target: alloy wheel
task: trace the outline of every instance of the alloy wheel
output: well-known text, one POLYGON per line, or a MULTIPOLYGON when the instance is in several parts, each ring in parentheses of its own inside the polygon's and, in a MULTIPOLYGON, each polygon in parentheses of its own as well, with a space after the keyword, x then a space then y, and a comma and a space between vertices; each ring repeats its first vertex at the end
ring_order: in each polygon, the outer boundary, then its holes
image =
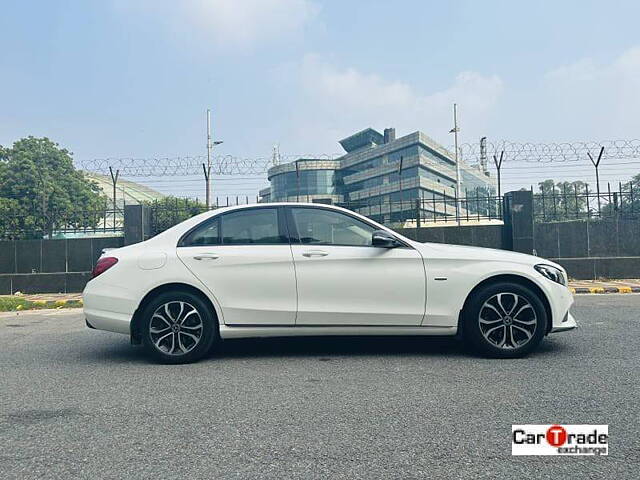
POLYGON ((523 296, 509 292, 494 294, 484 303, 480 310, 478 319, 481 332, 485 340, 494 346, 503 349, 512 349, 519 348, 527 344, 534 336, 538 322, 536 312, 530 301, 523 296))
POLYGON ((192 304, 182 301, 171 301, 161 305, 155 310, 149 323, 149 335, 154 346, 162 353, 174 356, 184 355, 191 351, 200 343, 203 333, 203 323, 199 312, 192 304))

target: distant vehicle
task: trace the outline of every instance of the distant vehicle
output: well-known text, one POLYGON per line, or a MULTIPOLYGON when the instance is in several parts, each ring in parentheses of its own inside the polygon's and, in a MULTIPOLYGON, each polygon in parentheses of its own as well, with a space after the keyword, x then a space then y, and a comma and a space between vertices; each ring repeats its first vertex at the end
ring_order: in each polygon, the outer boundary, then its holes
POLYGON ((165 363, 194 362, 216 348, 221 339, 247 337, 346 335, 461 335, 470 347, 487 356, 508 358, 524 356, 534 350, 548 333, 573 329, 577 325, 569 310, 574 298, 567 286, 567 275, 561 266, 534 256, 493 249, 416 242, 349 210, 321 204, 276 203, 228 207, 198 215, 144 242, 103 253, 84 291, 84 310, 88 327, 130 335, 133 344, 141 343, 152 356, 165 363))

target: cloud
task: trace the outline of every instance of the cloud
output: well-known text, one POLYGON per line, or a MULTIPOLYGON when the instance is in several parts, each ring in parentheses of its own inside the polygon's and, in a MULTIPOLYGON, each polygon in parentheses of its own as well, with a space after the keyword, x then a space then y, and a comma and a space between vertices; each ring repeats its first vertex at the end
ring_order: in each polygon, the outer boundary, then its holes
POLYGON ((285 39, 299 33, 316 19, 320 11, 320 7, 315 0, 185 0, 162 2, 155 0, 111 0, 114 9, 128 18, 141 15, 140 21, 147 23, 153 20, 165 25, 175 37, 192 38, 199 43, 223 49, 233 54, 254 49, 262 45, 267 45, 275 41, 285 39))
POLYGON ((310 0, 190 0, 182 3, 187 9, 193 21, 208 32, 219 46, 250 48, 264 42, 287 36, 300 30, 318 15, 320 8, 316 3, 310 0))
POLYGON ((533 111, 540 120, 546 116, 547 129, 552 127, 558 138, 598 140, 620 138, 638 138, 640 134, 640 47, 633 47, 607 62, 599 62, 591 58, 586 58, 554 69, 546 73, 542 78, 540 97, 533 111))
POLYGON ((335 145, 337 140, 366 127, 382 128, 390 126, 396 127, 399 136, 419 129, 446 144, 452 141, 446 134, 452 126, 452 106, 455 101, 459 104, 460 120, 467 136, 475 139, 483 130, 494 105, 498 100, 503 89, 503 81, 496 75, 487 76, 469 71, 459 73, 446 88, 434 92, 426 93, 405 82, 385 78, 375 73, 367 73, 354 68, 339 68, 316 55, 306 55, 299 68, 298 77, 303 94, 295 110, 302 112, 296 120, 298 140, 321 148, 320 144, 335 145))
POLYGON ((293 115, 290 121, 292 134, 287 141, 306 151, 340 151, 335 141, 368 126, 379 129, 393 125, 400 135, 420 129, 444 145, 450 146, 453 140, 447 133, 452 125, 452 103, 458 103, 462 142, 475 143, 482 135, 494 140, 508 139, 518 141, 592 141, 640 137, 640 46, 635 46, 606 59, 583 58, 540 73, 526 82, 503 81, 498 75, 467 71, 460 72, 444 87, 435 91, 425 91, 414 84, 352 67, 341 67, 318 55, 308 55, 287 73, 295 78, 300 94, 290 93, 294 99, 288 106, 293 115))

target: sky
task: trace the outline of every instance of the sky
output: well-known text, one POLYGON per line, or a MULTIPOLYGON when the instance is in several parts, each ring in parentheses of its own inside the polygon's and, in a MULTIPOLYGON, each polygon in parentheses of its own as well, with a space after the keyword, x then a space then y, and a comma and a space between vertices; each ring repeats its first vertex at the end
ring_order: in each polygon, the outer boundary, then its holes
MULTIPOLYGON (((637 27, 640 10, 639 1, 507 1, 239 0, 57 0, 3 0, 0 21, 0 145, 8 145, 27 135, 47 136, 73 152, 76 159, 205 155, 205 110, 212 108, 214 138, 223 141, 215 153, 250 158, 270 156, 275 143, 283 155, 333 154, 342 151, 337 141, 363 128, 395 127, 400 136, 420 129, 444 145, 451 145, 452 103, 458 103, 461 142, 475 143, 483 135, 491 141, 546 142, 591 141, 640 138, 640 38, 637 27)), ((264 179, 241 176, 216 179, 216 193, 253 193, 265 184, 264 179)), ((200 179, 146 179, 160 190, 198 194, 200 179)), ((529 169, 515 166, 505 180, 510 188, 536 180, 529 169)), ((629 166, 610 166, 604 180, 627 179, 629 166)), ((565 171, 568 176, 592 175, 585 158, 584 170, 576 165, 565 171)))

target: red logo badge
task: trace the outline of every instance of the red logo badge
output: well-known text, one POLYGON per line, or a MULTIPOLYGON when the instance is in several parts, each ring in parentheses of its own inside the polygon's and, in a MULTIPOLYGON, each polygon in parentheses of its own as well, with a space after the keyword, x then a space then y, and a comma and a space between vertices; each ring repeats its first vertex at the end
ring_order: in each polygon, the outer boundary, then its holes
POLYGON ((545 436, 547 441, 551 446, 555 447, 559 447, 565 444, 567 440, 567 434, 566 429, 559 425, 552 425, 547 431, 545 436))

